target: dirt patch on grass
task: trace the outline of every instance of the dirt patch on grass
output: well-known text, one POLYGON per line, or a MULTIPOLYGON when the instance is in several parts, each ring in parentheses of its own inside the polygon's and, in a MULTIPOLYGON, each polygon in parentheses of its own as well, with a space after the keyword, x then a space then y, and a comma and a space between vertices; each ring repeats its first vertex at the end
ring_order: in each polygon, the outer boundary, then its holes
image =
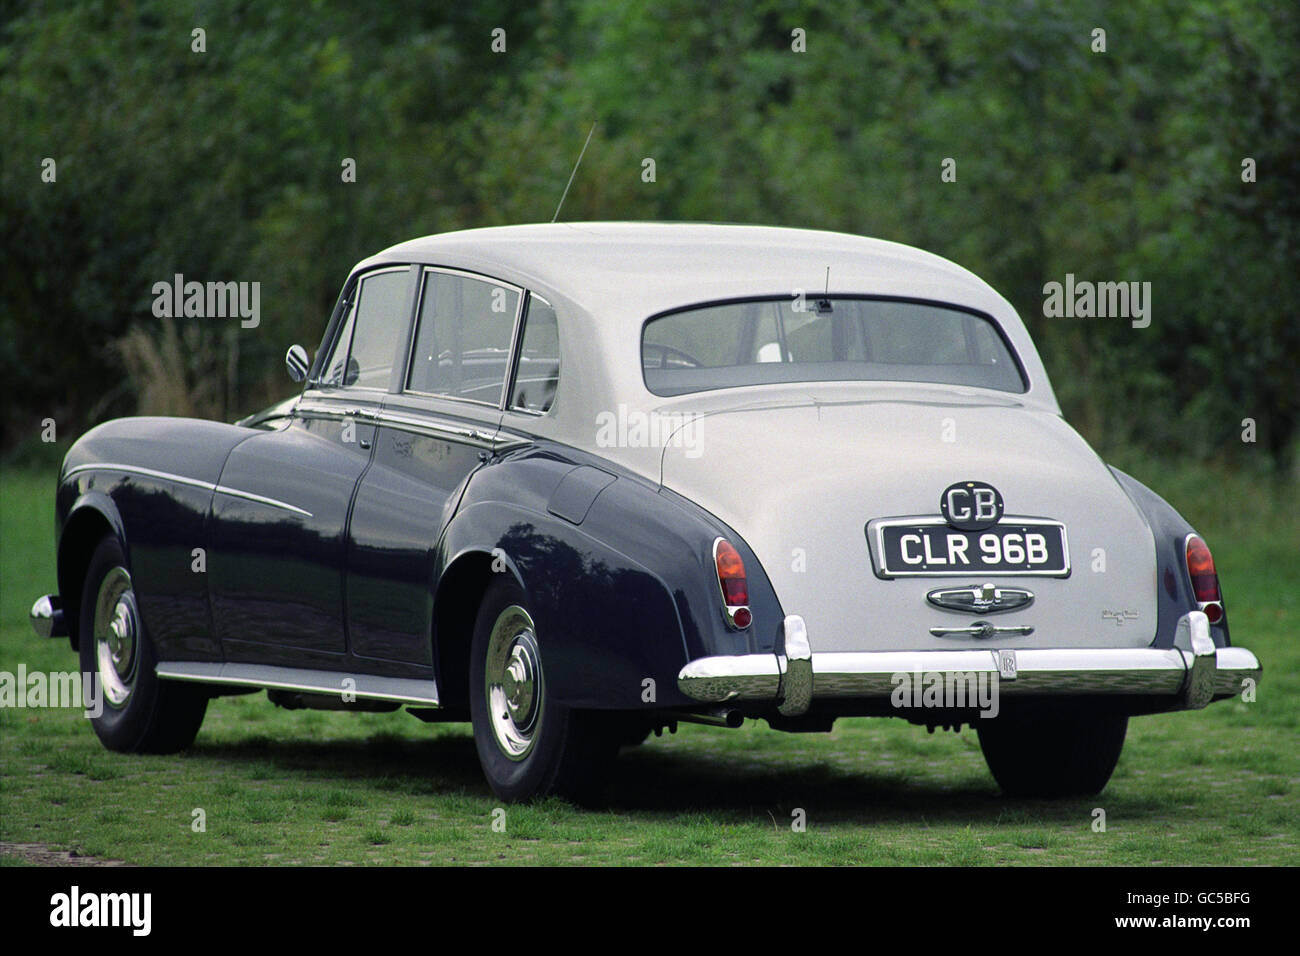
POLYGON ((82 855, 75 850, 61 850, 47 845, 31 843, 16 843, 0 842, 0 857, 13 857, 30 864, 46 866, 128 866, 124 861, 103 859, 82 855))

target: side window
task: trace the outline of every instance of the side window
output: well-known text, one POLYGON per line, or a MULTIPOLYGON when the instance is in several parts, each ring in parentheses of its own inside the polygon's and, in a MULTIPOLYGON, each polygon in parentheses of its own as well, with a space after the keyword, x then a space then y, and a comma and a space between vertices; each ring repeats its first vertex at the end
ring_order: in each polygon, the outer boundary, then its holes
POLYGON ((387 390, 392 362, 399 340, 406 333, 408 270, 375 273, 362 279, 322 379, 322 385, 349 386, 387 390))
POLYGON ((558 383, 560 364, 557 318, 552 306, 544 299, 536 295, 530 295, 528 302, 520 353, 509 407, 543 413, 549 410, 553 404, 558 383))
POLYGON ((519 295, 515 289, 491 281, 460 275, 430 271, 424 275, 418 326, 405 388, 410 391, 476 401, 498 405, 504 389, 519 295))
POLYGON ((356 312, 355 302, 349 306, 340 332, 335 341, 330 359, 326 366, 319 384, 329 386, 341 386, 345 383, 347 362, 356 312))

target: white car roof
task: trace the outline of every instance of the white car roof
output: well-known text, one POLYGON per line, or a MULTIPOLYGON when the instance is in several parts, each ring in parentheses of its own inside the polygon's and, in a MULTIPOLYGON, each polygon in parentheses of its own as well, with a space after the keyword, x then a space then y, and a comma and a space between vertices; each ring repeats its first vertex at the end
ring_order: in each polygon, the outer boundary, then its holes
MULTIPOLYGON (((1018 404, 1059 415, 1059 408, 1036 350, 1015 309, 989 285, 969 271, 937 255, 894 242, 826 231, 779 227, 697 223, 569 222, 481 228, 434 235, 400 243, 358 264, 358 270, 391 263, 418 263, 462 269, 519 285, 545 297, 554 307, 560 322, 561 370, 555 405, 548 415, 526 422, 529 431, 592 449, 598 417, 621 407, 659 412, 780 399, 780 393, 822 394, 834 391, 838 400, 875 400, 890 395, 943 405, 945 395, 960 396, 962 401, 1018 404), (835 383, 792 387, 758 386, 689 394, 665 400, 645 387, 641 362, 641 330, 647 319, 663 311, 729 298, 793 295, 800 288, 812 297, 825 292, 925 299, 971 308, 992 316, 1001 326, 1024 368, 1030 386, 1024 395, 922 383, 835 383)), ((602 452, 649 476, 657 476, 657 454, 603 448, 602 452)))
POLYGON ((833 293, 904 294, 989 310, 990 301, 1001 298, 973 273, 939 256, 897 243, 834 232, 780 227, 699 223, 580 222, 479 228, 424 237, 396 245, 361 263, 363 267, 397 261, 448 265, 479 271, 533 288, 543 287, 562 292, 590 313, 608 319, 631 317, 638 322, 657 312, 714 299, 771 294, 790 295, 798 288, 813 294, 828 290, 833 293))

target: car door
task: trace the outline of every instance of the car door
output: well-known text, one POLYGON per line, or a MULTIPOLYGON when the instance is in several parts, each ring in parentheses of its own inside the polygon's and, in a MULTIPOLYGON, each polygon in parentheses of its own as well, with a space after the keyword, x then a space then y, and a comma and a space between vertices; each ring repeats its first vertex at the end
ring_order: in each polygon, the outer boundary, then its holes
POLYGON ((360 657, 432 666, 433 576, 434 550, 467 478, 494 448, 523 292, 511 284, 480 275, 430 266, 420 276, 416 317, 403 376, 395 382, 379 416, 373 461, 358 487, 348 532, 346 593, 349 636, 353 652, 360 657))
POLYGON ((373 270, 355 279, 350 288, 325 355, 285 426, 249 437, 232 451, 222 472, 221 487, 240 488, 240 496, 218 492, 214 499, 209 581, 215 628, 231 661, 328 667, 347 653, 343 588, 346 526, 354 491, 372 456, 377 415, 387 394, 398 349, 406 344, 414 286, 411 266, 373 270))

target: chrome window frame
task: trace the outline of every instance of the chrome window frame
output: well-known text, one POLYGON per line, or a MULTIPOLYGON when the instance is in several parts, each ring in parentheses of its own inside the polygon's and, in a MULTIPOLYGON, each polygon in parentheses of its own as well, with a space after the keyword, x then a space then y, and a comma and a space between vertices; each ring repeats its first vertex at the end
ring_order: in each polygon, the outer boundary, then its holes
POLYGON ((548 298, 527 289, 516 327, 516 337, 513 344, 513 353, 504 400, 503 412, 517 413, 536 418, 540 418, 550 415, 558 398, 560 378, 563 366, 562 349, 560 345, 559 316, 548 298), (546 410, 538 410, 514 404, 511 399, 517 379, 523 348, 523 339, 526 333, 528 309, 534 297, 545 303, 556 317, 557 354, 556 393, 546 410))
POLYGON ((529 292, 522 287, 486 274, 457 268, 422 264, 419 273, 414 308, 409 325, 405 367, 401 376, 394 385, 394 394, 405 395, 495 409, 504 413, 508 400, 509 385, 513 380, 513 369, 516 360, 521 319, 529 292), (501 385, 501 393, 496 403, 437 392, 427 392, 409 388, 428 276, 433 273, 462 277, 513 290, 518 296, 505 363, 505 373, 501 385))
MULTIPOLYGON (((315 379, 309 378, 305 384, 304 392, 314 389, 348 393, 363 392, 386 394, 391 390, 392 367, 389 371, 389 384, 382 387, 326 383, 320 380, 332 362, 334 351, 339 343, 338 339, 347 323, 349 311, 358 307, 362 284, 378 274, 394 272, 405 272, 409 274, 412 270, 410 264, 394 264, 381 266, 356 274, 350 278, 344 295, 341 299, 342 308, 330 342, 326 348, 321 350, 322 356, 328 349, 328 357, 322 360, 315 379)), ((350 360, 355 331, 355 323, 352 329, 352 335, 347 344, 348 356, 350 360)), ((412 316, 408 313, 405 317, 407 333, 409 339, 412 316)), ((398 340, 403 339, 399 333, 398 340)))
MULTIPOLYGON (((738 388, 796 384, 801 385, 834 383, 875 384, 896 382, 931 385, 943 388, 977 388, 1005 395, 1029 395, 1038 383, 1031 379, 1024 362, 1007 331, 993 315, 978 308, 926 297, 845 292, 827 292, 820 295, 805 293, 807 301, 823 298, 873 302, 890 302, 934 307, 970 315, 989 324, 1011 359, 1012 367, 1019 377, 1022 387, 1019 391, 1009 391, 977 385, 962 385, 954 383, 888 379, 839 379, 811 380, 807 382, 758 383, 746 385, 722 385, 692 390, 672 395, 662 395, 650 388, 644 363, 645 336, 649 326, 657 320, 680 314, 723 306, 770 302, 788 302, 793 300, 789 291, 775 294, 734 296, 707 300, 688 305, 672 307, 653 314, 642 320, 638 341, 638 356, 641 383, 650 394, 663 398, 673 398, 738 388)), ((786 348, 782 331, 782 349, 786 348)))

